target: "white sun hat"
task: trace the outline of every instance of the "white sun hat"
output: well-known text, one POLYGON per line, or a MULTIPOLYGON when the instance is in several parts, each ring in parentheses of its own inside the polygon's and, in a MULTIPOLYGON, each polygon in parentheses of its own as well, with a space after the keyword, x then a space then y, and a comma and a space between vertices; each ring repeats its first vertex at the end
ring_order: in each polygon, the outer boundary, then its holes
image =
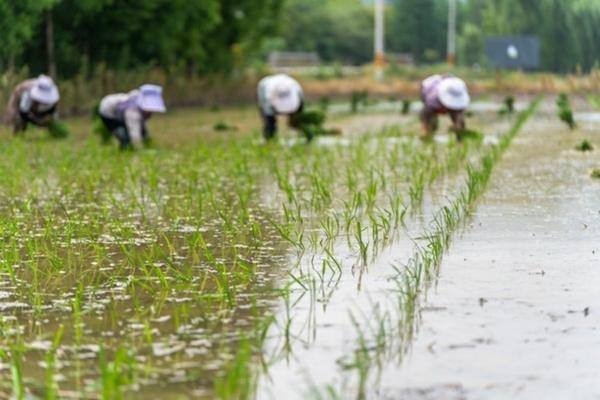
POLYGON ((58 89, 55 84, 53 80, 49 77, 45 75, 40 75, 35 81, 35 83, 30 92, 31 98, 35 101, 47 105, 54 105, 59 101, 60 97, 58 89))
POLYGON ((463 110, 467 108, 470 103, 470 98, 466 84, 462 79, 455 77, 449 77, 442 80, 439 84, 438 92, 439 94, 439 99, 443 106, 451 110, 463 110))
POLYGON ((149 112, 153 112, 162 113, 166 111, 166 107, 164 101, 162 97, 162 87, 157 85, 146 84, 141 86, 139 90, 138 103, 139 108, 144 111, 149 112))
POLYGON ((273 107, 279 114, 290 114, 296 112, 300 108, 302 101, 297 82, 291 78, 285 75, 281 75, 273 77, 273 87, 270 99, 273 107))

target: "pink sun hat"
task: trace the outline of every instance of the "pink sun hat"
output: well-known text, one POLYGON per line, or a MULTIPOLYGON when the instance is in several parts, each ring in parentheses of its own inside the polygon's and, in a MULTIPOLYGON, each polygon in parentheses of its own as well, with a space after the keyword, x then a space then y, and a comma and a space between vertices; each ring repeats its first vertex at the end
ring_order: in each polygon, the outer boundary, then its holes
POLYGON ((166 107, 162 95, 162 87, 157 85, 146 84, 141 86, 139 90, 138 103, 139 108, 144 111, 149 112, 158 113, 162 113, 166 111, 166 107))

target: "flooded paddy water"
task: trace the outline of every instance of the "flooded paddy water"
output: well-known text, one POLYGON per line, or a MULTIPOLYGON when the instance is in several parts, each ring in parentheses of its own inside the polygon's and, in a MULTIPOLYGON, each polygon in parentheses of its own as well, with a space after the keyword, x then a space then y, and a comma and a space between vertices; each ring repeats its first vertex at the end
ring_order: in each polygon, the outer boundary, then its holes
POLYGON ((354 116, 335 114, 332 123, 344 128, 344 135, 305 145, 285 137, 279 144, 264 145, 257 139, 255 110, 223 110, 199 115, 188 110, 153 122, 157 147, 140 153, 119 153, 85 138, 86 122, 74 122, 79 134, 65 142, 3 139, 0 166, 0 272, 3 281, 0 290, 0 397, 65 398, 416 398, 494 395, 504 399, 520 387, 513 382, 532 382, 534 393, 556 377, 558 387, 571 376, 594 392, 591 358, 587 364, 573 344, 594 347, 593 291, 598 250, 598 187, 587 171, 600 163, 596 153, 584 154, 571 150, 583 135, 598 144, 594 119, 582 123, 579 133, 569 133, 545 112, 530 119, 500 160, 498 151, 517 117, 500 117, 483 106, 470 122, 487 137, 460 144, 442 134, 437 142, 425 144, 416 139, 417 120, 383 108, 354 116), (561 348, 574 367, 565 372, 559 365, 534 376, 530 370, 558 359, 561 348), (209 127, 224 119, 237 129, 218 133, 209 127), (518 350, 520 368, 512 367, 506 355, 518 350), (487 193, 483 191, 492 166, 495 170, 487 193), (462 232, 450 246, 452 232, 462 232))

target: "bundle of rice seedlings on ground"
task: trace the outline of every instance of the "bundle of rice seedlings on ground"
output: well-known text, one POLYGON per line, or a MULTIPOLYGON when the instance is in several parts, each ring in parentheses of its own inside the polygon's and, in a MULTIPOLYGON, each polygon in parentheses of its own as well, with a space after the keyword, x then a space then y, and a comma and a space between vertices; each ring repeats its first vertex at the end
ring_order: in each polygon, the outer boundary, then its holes
POLYGON ((290 125, 295 128, 303 132, 309 142, 316 136, 334 135, 338 135, 342 132, 336 129, 327 129, 323 127, 326 117, 325 113, 318 111, 306 111, 294 114, 290 118, 290 125))
POLYGON ((501 108, 499 112, 500 115, 509 115, 514 113, 514 104, 515 100, 513 96, 507 96, 504 100, 503 102, 503 106, 501 108))
POLYGON ((586 139, 585 139, 579 143, 575 148, 577 151, 586 152, 593 151, 594 147, 591 142, 590 142, 586 139))
POLYGON ((61 139, 65 138, 69 136, 69 131, 65 124, 62 123, 58 121, 54 120, 55 121, 50 122, 47 127, 51 137, 59 139, 61 139))
POLYGON ((564 94, 560 94, 557 100, 557 105, 559 109, 558 113, 558 117, 564 122, 568 125, 571 130, 575 129, 576 125, 568 96, 564 94))
POLYGON ((479 141, 483 141, 484 137, 484 135, 480 132, 468 129, 464 129, 457 132, 457 140, 460 141, 466 140, 479 141))
POLYGON ((591 177, 595 179, 600 179, 600 168, 596 168, 598 169, 594 169, 591 174, 591 177))
POLYGON ((239 129, 235 126, 233 125, 231 125, 223 121, 218 121, 213 125, 213 129, 216 131, 236 131, 239 129))

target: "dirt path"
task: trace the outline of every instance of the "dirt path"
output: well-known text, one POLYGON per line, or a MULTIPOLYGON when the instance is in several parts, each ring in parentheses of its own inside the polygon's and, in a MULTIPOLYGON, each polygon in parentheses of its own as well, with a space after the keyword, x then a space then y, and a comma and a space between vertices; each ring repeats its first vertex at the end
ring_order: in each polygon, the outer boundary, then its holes
POLYGON ((577 133, 569 133, 551 118, 542 116, 529 123, 514 143, 497 169, 482 203, 463 237, 455 241, 443 264, 440 276, 423 307, 420 332, 400 370, 389 370, 382 376, 383 398, 432 399, 600 399, 600 210, 600 182, 590 179, 590 169, 600 167, 600 118, 588 118, 577 133), (592 140, 597 150, 586 155, 572 149, 584 136, 592 140))

